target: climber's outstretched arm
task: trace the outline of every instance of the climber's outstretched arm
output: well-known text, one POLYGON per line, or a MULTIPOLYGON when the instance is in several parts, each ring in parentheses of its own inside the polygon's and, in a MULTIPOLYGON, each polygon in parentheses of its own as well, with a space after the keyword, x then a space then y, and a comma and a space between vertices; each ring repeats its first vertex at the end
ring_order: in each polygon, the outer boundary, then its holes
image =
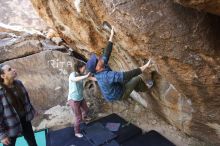
POLYGON ((112 27, 111 33, 107 46, 104 50, 103 58, 106 64, 107 64, 111 55, 112 49, 113 44, 112 41, 114 34, 114 27, 112 27))
POLYGON ((124 77, 124 81, 129 81, 130 80, 134 77, 140 75, 138 74, 143 74, 141 73, 145 71, 143 70, 145 70, 150 66, 151 60, 150 58, 149 61, 144 65, 136 69, 131 70, 129 71, 123 72, 124 77))
POLYGON ((114 27, 112 27, 111 32, 110 39, 109 37, 109 42, 113 42, 112 41, 114 34, 114 27))

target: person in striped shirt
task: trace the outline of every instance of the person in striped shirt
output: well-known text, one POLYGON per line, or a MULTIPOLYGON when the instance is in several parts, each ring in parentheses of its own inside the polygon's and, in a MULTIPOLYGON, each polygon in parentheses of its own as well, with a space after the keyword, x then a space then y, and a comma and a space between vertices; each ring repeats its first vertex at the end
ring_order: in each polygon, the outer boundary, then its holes
POLYGON ((16 140, 18 136, 23 135, 29 146, 37 146, 37 145, 32 127, 31 121, 34 117, 35 113, 35 111, 30 101, 28 93, 26 89, 20 80, 16 80, 17 73, 15 69, 6 64, 1 64, 0 67, 0 139, 4 146, 15 146, 16 140))

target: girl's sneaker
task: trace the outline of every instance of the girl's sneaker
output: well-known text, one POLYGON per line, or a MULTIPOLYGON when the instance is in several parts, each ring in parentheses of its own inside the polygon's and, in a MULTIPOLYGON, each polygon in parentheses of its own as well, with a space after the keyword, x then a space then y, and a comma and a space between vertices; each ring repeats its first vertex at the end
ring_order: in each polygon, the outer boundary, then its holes
POLYGON ((86 116, 82 119, 86 122, 88 122, 92 120, 92 118, 88 116, 86 116))
POLYGON ((82 138, 84 136, 80 133, 75 133, 75 136, 79 138, 82 138))

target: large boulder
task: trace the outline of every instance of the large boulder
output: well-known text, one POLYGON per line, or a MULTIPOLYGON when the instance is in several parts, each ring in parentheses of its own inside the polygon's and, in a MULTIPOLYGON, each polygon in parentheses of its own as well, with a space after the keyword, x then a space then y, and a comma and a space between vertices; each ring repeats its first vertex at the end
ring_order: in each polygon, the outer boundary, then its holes
POLYGON ((18 33, 18 34, 10 32, 11 33, 5 32, 0 32, 0 53, 1 55, 0 62, 2 62, 16 58, 23 57, 21 56, 26 56, 37 53, 43 50, 42 43, 41 45, 40 38, 42 41, 44 37, 37 35, 33 35, 22 33, 18 33))
POLYGON ((220 37, 219 17, 197 11, 192 9, 186 8, 174 3, 170 0, 141 0, 137 1, 129 0, 117 0, 103 1, 81 0, 68 1, 56 0, 52 1, 38 0, 32 0, 33 5, 41 17, 46 21, 49 26, 53 27, 70 46, 76 46, 78 52, 88 57, 88 52, 93 52, 100 54, 107 41, 109 34, 108 30, 102 25, 105 21, 115 26, 116 34, 114 40, 114 47, 112 57, 110 61, 114 69, 123 70, 134 68, 141 65, 151 56, 158 68, 159 74, 153 75, 156 81, 156 85, 152 92, 153 98, 146 98, 152 108, 173 125, 185 132, 189 134, 210 142, 214 144, 219 144, 220 138, 219 132, 220 122, 220 86, 220 59, 219 55, 220 37))
POLYGON ((63 111, 68 115, 72 109, 67 108, 63 108, 56 105, 66 105, 68 88, 68 79, 69 75, 73 70, 73 66, 76 61, 76 59, 71 56, 65 51, 69 49, 63 46, 57 46, 55 43, 41 35, 35 34, 31 34, 24 32, 13 31, 5 28, 0 28, 0 63, 8 64, 12 67, 15 68, 18 74, 18 79, 22 81, 28 92, 32 103, 35 108, 40 114, 34 121, 34 126, 39 130, 45 128, 57 126, 66 124, 74 122, 72 116, 64 116, 56 115, 58 119, 53 115, 52 118, 50 112, 48 112, 53 110, 53 107, 57 106, 61 113, 63 111), (64 120, 63 122, 59 123, 59 118, 64 120))
POLYGON ((44 51, 36 54, 21 58, 5 62, 3 63, 8 64, 17 70, 19 76, 18 77, 24 84, 27 88, 30 95, 31 99, 35 106, 39 109, 47 109, 56 105, 61 104, 65 104, 67 99, 68 83, 68 79, 69 75, 73 69, 74 59, 67 54, 62 53, 57 51, 53 51, 49 50, 50 51, 44 51))

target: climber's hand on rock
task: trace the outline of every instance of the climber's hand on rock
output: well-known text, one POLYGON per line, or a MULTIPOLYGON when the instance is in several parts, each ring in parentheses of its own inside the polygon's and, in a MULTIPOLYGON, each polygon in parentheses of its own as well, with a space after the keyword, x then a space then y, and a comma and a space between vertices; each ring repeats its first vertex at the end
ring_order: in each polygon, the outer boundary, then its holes
POLYGON ((144 65, 140 67, 141 71, 143 72, 146 68, 150 66, 151 60, 150 58, 149 61, 144 65))
POLYGON ((114 26, 112 26, 111 33, 109 40, 111 43, 114 35, 114 26))
POLYGON ((152 59, 150 58, 146 65, 148 67, 149 67, 152 61, 152 59))
POLYGON ((111 32, 111 36, 115 35, 114 34, 114 26, 112 26, 111 32))

